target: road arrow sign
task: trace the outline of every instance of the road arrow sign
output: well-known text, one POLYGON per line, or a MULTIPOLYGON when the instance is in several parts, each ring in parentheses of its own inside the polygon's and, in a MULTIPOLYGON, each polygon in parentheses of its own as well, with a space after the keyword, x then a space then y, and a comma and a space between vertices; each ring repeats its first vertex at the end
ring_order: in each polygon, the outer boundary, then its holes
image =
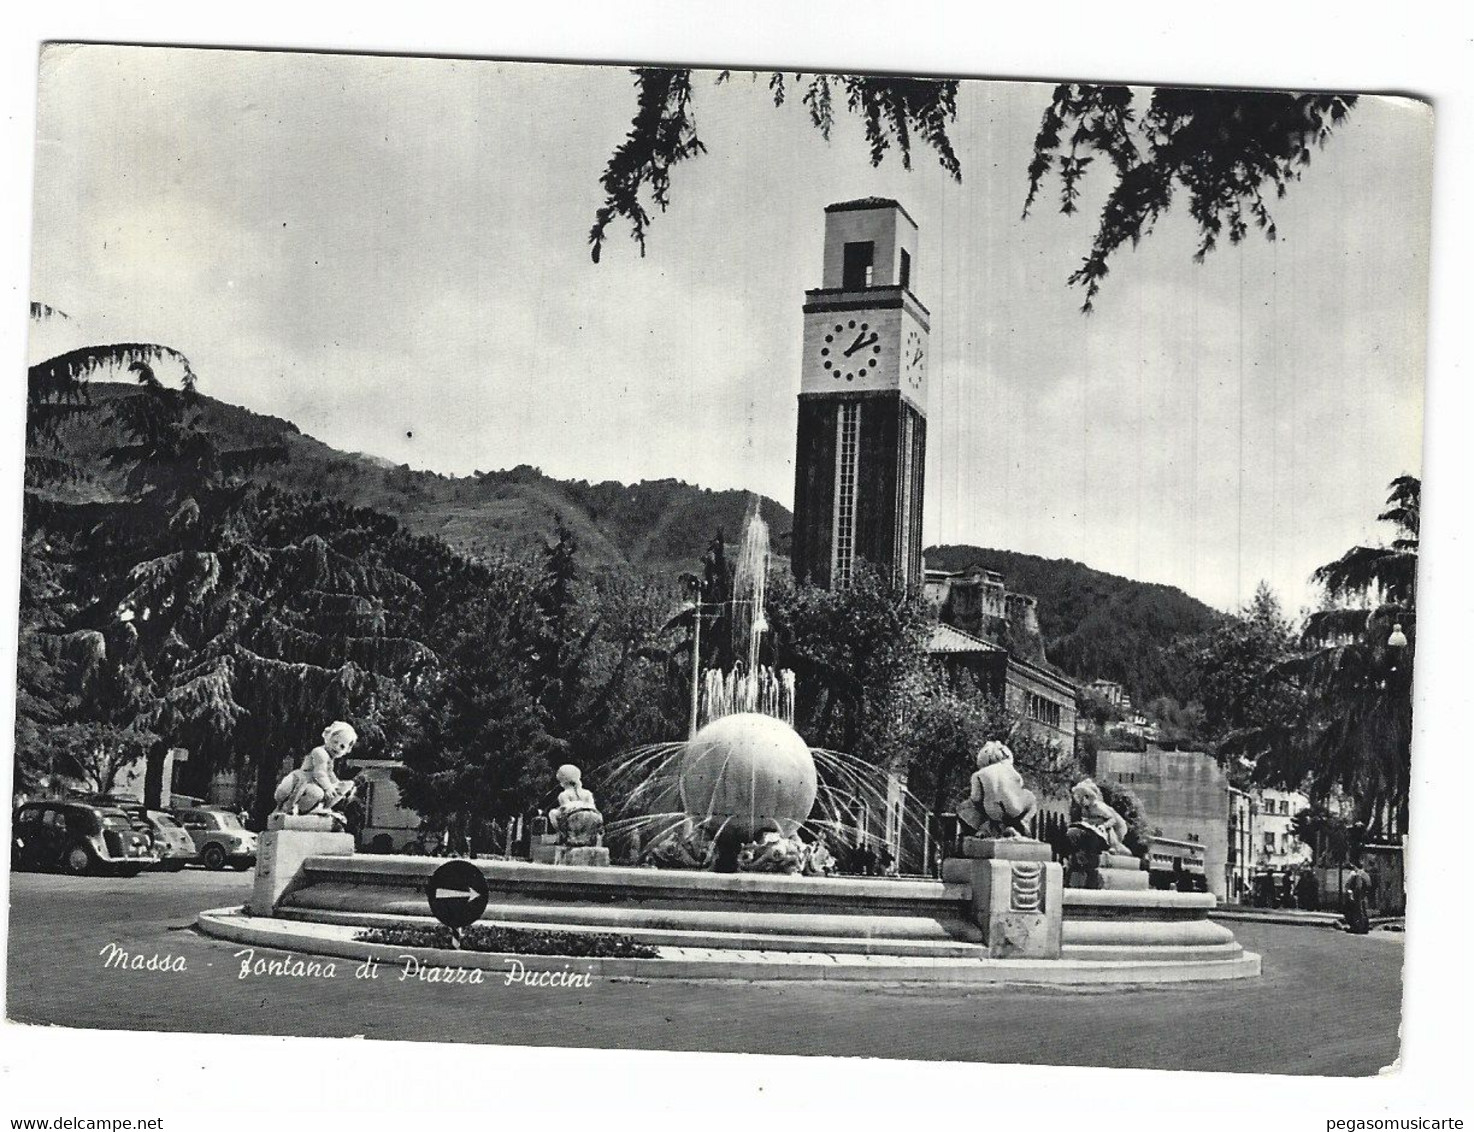
POLYGON ((453 929, 464 928, 475 922, 485 910, 489 895, 488 883, 480 870, 471 862, 464 860, 452 860, 439 867, 430 878, 426 888, 430 911, 440 922, 453 929))

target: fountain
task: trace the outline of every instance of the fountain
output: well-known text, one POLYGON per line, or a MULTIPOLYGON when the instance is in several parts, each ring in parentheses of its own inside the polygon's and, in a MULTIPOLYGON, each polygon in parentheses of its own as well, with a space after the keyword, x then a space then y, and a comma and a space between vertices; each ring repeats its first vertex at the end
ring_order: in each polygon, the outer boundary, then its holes
MULTIPOLYGON (((755 505, 745 524, 729 593, 700 607, 722 611, 717 621, 729 631, 731 665, 701 669, 692 680, 692 733, 686 741, 639 746, 602 768, 601 780, 619 815, 609 826, 610 841, 623 845, 626 859, 668 868, 819 873, 833 846, 886 850, 923 872, 929 858, 929 832, 924 807, 904 789, 899 777, 842 752, 809 748, 794 727, 797 689, 793 671, 763 664, 768 578, 771 560, 769 528, 755 505), (870 830, 871 819, 883 817, 884 833, 870 830)), ((708 576, 708 584, 721 589, 720 579, 708 576)))
MULTIPOLYGON (((899 980, 967 984, 1015 981, 1070 984, 1151 983, 1257 976, 1259 957, 1243 951, 1228 929, 1207 919, 1215 899, 1208 894, 1151 891, 1135 857, 1099 853, 1096 890, 1066 889, 1048 846, 1025 837, 965 838, 962 856, 944 860, 941 878, 804 876, 824 841, 880 841, 868 828, 870 814, 885 814, 885 840, 900 845, 903 824, 922 815, 894 780, 850 754, 809 748, 794 727, 794 673, 762 665, 768 559, 767 526, 755 510, 744 533, 730 600, 733 665, 693 673, 692 734, 684 741, 640 747, 599 771, 598 790, 620 814, 603 828, 610 841, 638 843, 637 865, 546 864, 497 860, 475 861, 491 892, 482 920, 514 927, 582 932, 612 931, 657 948, 660 958, 579 961, 594 976, 899 980)), ((205 933, 242 943, 363 960, 366 955, 399 962, 407 950, 421 951, 421 962, 504 971, 508 956, 365 943, 355 937, 360 928, 427 924, 425 886, 438 861, 283 846, 265 846, 260 869, 272 874, 266 897, 247 908, 203 912, 197 921, 205 933)), ((993 800, 1002 762, 980 769, 980 813, 989 818, 1013 813, 993 800)), ((559 814, 585 802, 573 768, 565 767, 559 814)), ((527 970, 567 968, 565 958, 521 956, 527 970)))

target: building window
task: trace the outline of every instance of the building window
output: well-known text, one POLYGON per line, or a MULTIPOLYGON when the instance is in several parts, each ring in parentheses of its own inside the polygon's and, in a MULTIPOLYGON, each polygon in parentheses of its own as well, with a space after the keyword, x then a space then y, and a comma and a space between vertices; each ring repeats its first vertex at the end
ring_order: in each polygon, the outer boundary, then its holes
POLYGON ((832 540, 831 585, 835 588, 846 588, 851 581, 854 561, 858 457, 858 442, 861 405, 857 402, 845 402, 840 405, 837 420, 835 494, 832 540))
POLYGON ((868 289, 872 284, 874 265, 874 243, 869 241, 844 244, 843 289, 848 291, 868 289))
POLYGON ((1264 847, 1267 852, 1273 853, 1275 849, 1275 834, 1272 832, 1265 832, 1264 837, 1264 847))
POLYGON ((914 483, 916 464, 916 453, 915 418, 908 413, 903 413, 901 426, 900 462, 898 491, 901 498, 896 519, 894 567, 894 577, 899 581, 909 585, 913 539, 912 509, 914 502, 914 483))
POLYGON ((901 287, 906 288, 910 287, 911 267, 911 256, 907 250, 901 248, 900 255, 900 264, 899 283, 901 287))
POLYGON ((1061 727, 1061 706, 1035 693, 1029 693, 1026 701, 1028 717, 1032 720, 1056 728, 1061 727))

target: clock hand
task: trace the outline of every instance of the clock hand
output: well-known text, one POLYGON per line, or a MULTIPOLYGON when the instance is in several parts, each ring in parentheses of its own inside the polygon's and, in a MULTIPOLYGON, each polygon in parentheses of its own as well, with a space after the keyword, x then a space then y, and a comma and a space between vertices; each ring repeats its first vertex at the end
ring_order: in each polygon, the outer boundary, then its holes
POLYGON ((876 332, 870 332, 868 338, 863 334, 857 336, 856 340, 849 348, 844 351, 844 356, 848 357, 858 350, 870 345, 872 345, 878 341, 878 336, 876 332))

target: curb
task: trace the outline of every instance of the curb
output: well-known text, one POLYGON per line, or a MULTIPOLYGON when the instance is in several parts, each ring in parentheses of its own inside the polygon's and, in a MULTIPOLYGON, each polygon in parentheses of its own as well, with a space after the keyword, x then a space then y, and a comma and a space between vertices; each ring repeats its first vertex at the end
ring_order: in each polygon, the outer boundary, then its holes
MULTIPOLYGON (((1209 912, 1209 919, 1242 922, 1251 922, 1281 924, 1317 928, 1342 929, 1346 923, 1341 913, 1319 912, 1299 912, 1268 909, 1244 909, 1220 907, 1209 912)), ((1371 917, 1369 923, 1374 928, 1403 922, 1403 916, 1371 917)))
POLYGON ((481 972, 480 981, 492 976, 529 985, 589 985, 584 977, 625 980, 867 982, 936 985, 973 985, 1136 986, 1251 978, 1261 974, 1260 956, 1246 951, 1235 959, 1178 962, 1086 960, 914 959, 889 956, 671 948, 659 959, 586 959, 404 947, 355 941, 353 928, 250 916, 236 906, 200 912, 195 925, 207 936, 240 944, 359 962, 372 957, 400 971, 413 965, 416 977, 425 978, 427 970, 468 970, 481 972), (578 977, 578 983, 554 982, 578 977))

